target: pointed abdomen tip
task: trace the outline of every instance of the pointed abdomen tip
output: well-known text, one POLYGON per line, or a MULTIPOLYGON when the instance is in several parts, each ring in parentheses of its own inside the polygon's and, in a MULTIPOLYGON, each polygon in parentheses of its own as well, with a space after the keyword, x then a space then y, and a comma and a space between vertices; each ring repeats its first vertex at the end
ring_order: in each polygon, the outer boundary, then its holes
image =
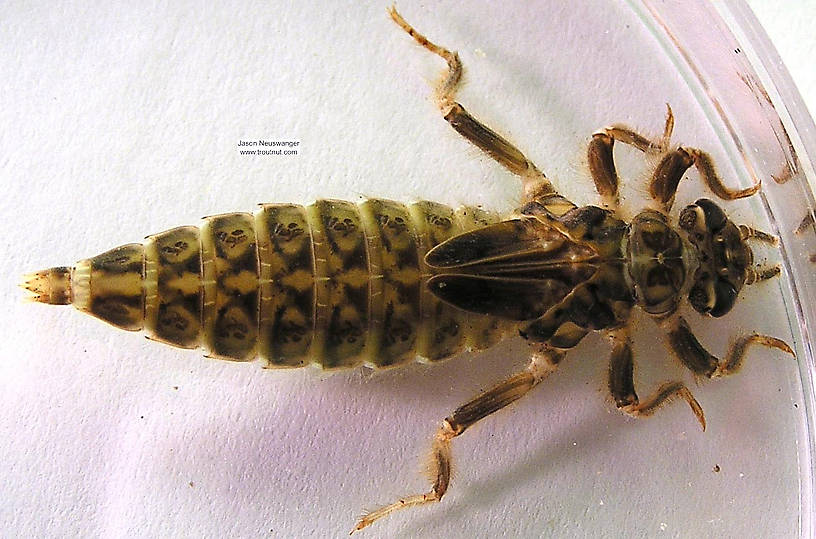
POLYGON ((71 268, 67 267, 55 267, 29 274, 23 276, 23 282, 19 285, 30 293, 27 299, 32 301, 55 305, 66 305, 72 303, 71 292, 71 268))

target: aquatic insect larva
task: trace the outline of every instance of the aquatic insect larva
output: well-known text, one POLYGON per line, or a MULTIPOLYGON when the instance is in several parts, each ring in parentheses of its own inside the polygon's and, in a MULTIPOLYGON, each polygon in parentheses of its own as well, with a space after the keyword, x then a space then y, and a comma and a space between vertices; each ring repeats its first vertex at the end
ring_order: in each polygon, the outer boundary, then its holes
POLYGON ((403 498, 366 515, 357 524, 356 531, 400 508, 440 501, 450 485, 451 441, 481 419, 519 399, 541 382, 590 331, 602 332, 612 343, 608 387, 619 410, 634 416, 649 415, 673 397, 684 399, 703 428, 706 422, 702 408, 682 381, 666 381, 642 399, 636 392, 629 329, 633 309, 638 306, 664 330, 670 350, 696 375, 712 378, 737 372, 749 346, 755 343, 793 354, 789 346, 777 338, 754 334, 739 337, 723 359, 712 356, 698 340, 677 308, 684 298, 701 315, 721 318, 731 310, 742 287, 777 276, 779 268, 754 265, 750 241, 774 244, 775 238, 747 226, 734 224, 717 204, 704 197, 670 217, 677 186, 689 168, 695 167, 710 190, 721 199, 732 200, 756 194, 759 185, 738 191, 725 186, 704 150, 669 145, 675 119, 669 108, 662 138, 654 141, 620 125, 595 132, 587 150, 592 178, 605 207, 578 206, 567 200, 522 152, 471 115, 454 98, 463 73, 459 56, 425 39, 392 8, 391 18, 424 47, 449 64, 436 97, 444 118, 460 134, 522 180, 523 204, 514 214, 502 217, 473 208, 454 209, 427 201, 409 205, 374 198, 361 204, 323 199, 309 206, 266 204, 256 214, 238 213, 208 217, 201 227, 181 227, 150 236, 144 244, 128 244, 70 266, 53 268, 28 275, 25 285, 37 302, 71 305, 126 330, 145 330, 154 339, 185 348, 204 347, 210 357, 246 362, 259 356, 270 366, 293 367, 314 363, 326 368, 400 365, 418 356, 436 362, 466 348, 481 349, 496 344, 506 335, 518 332, 532 344, 530 366, 456 410, 443 421, 433 441, 433 480, 429 492, 403 498), (613 156, 615 141, 659 158, 649 182, 650 204, 627 223, 618 213, 618 176, 613 156))

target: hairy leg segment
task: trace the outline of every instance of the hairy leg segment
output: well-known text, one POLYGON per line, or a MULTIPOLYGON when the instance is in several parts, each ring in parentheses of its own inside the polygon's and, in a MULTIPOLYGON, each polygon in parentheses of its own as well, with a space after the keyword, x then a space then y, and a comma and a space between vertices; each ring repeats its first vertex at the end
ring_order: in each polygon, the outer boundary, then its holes
POLYGON ((544 347, 534 354, 527 368, 523 371, 513 376, 471 401, 457 408, 451 415, 444 419, 433 440, 431 469, 432 485, 428 492, 400 498, 395 502, 371 512, 361 518, 351 533, 361 530, 376 521, 400 509, 441 501, 450 483, 452 465, 451 448, 452 440, 463 433, 472 425, 521 398, 551 373, 564 356, 564 352, 553 348, 544 347))
POLYGON ((618 177, 612 153, 615 141, 632 146, 642 152, 656 154, 662 156, 652 175, 649 188, 652 199, 657 202, 661 210, 666 214, 670 211, 680 181, 688 169, 693 166, 698 172, 702 180, 715 195, 724 200, 733 200, 751 196, 760 190, 760 183, 745 189, 732 189, 727 187, 717 173, 711 157, 704 151, 689 147, 678 147, 670 151, 670 140, 674 125, 674 117, 671 107, 667 105, 667 112, 663 135, 659 141, 653 141, 624 125, 615 125, 604 128, 594 134, 588 148, 588 160, 590 171, 599 193, 607 206, 617 206, 618 177))
POLYGON ((522 180, 522 184, 525 202, 537 197, 557 194, 555 188, 542 172, 518 149, 510 142, 472 116, 455 98, 463 76, 463 66, 458 54, 435 44, 417 31, 397 12, 395 8, 391 6, 389 13, 392 19, 421 46, 445 60, 448 67, 436 87, 435 98, 443 117, 458 133, 522 180))

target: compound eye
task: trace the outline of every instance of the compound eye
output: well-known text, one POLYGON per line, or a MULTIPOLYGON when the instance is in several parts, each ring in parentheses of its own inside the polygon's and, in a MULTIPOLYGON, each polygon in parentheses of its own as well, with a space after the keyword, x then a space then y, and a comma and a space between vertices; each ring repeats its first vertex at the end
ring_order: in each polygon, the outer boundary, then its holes
POLYGON ((689 291, 689 302, 694 309, 701 314, 707 314, 712 309, 711 300, 709 293, 706 289, 708 286, 697 284, 689 291))
POLYGON ((727 222, 727 217, 721 208, 715 203, 708 199, 700 199, 695 202, 703 210, 705 217, 705 221, 707 229, 712 232, 717 232, 724 228, 727 222))
POLYGON ((715 293, 715 303, 709 314, 713 317, 720 317, 730 311, 736 301, 737 295, 737 291, 731 283, 722 279, 718 279, 714 285, 715 293))
POLYGON ((698 207, 694 205, 689 205, 680 212, 679 219, 679 226, 685 230, 692 230, 698 218, 698 207))

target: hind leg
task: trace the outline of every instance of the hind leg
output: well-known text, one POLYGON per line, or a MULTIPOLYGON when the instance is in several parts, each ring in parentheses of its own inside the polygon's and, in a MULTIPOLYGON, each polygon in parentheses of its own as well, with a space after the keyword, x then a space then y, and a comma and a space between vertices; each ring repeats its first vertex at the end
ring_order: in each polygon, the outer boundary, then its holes
POLYGON ((555 188, 542 172, 518 149, 509 141, 476 119, 455 99, 463 74, 463 67, 458 54, 435 44, 414 29, 392 6, 389 11, 392 19, 421 46, 444 59, 448 66, 436 88, 435 97, 444 119, 462 136, 522 180, 524 200, 528 201, 533 199, 557 195, 555 188))
POLYGON ((451 415, 444 419, 434 438, 432 446, 432 466, 431 470, 432 486, 428 492, 400 498, 395 502, 369 513, 361 518, 351 533, 362 529, 397 510, 440 501, 449 487, 452 467, 451 446, 452 440, 463 433, 472 425, 524 396, 554 370, 565 354, 561 351, 550 348, 544 348, 535 354, 526 370, 508 379, 471 401, 456 409, 451 415))

